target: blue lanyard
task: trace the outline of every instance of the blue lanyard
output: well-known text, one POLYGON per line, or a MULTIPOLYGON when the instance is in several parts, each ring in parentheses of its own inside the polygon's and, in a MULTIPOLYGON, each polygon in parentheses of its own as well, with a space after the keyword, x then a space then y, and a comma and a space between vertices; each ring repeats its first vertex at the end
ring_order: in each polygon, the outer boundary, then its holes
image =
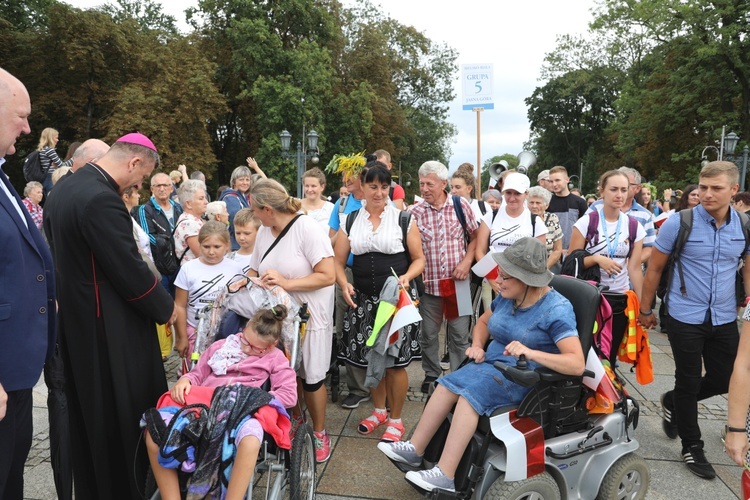
POLYGON ((609 258, 614 258, 614 255, 619 242, 621 227, 622 218, 622 214, 619 214, 616 229, 615 237, 613 241, 609 240, 607 232, 607 222, 605 218, 602 210, 600 210, 599 215, 602 225, 603 234, 607 247, 609 258))

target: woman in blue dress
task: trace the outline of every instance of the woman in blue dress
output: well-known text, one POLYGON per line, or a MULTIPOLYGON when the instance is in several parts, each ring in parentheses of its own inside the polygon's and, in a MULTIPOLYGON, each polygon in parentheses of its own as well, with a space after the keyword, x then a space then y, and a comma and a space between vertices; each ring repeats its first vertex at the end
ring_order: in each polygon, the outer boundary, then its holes
POLYGON ((493 255, 499 266, 498 284, 501 293, 493 302, 491 308, 480 317, 473 331, 472 345, 466 350, 467 357, 475 361, 437 380, 438 386, 427 405, 410 441, 378 444, 378 448, 392 460, 419 467, 426 447, 455 404, 453 419, 443 452, 434 469, 408 472, 405 479, 427 492, 439 487, 454 492, 454 477, 457 466, 467 445, 475 432, 480 415, 488 415, 501 406, 519 403, 530 390, 504 378, 493 366, 494 361, 501 361, 514 366, 519 355, 525 355, 531 370, 543 366, 564 374, 581 375, 585 368, 585 360, 577 334, 575 317, 571 304, 560 294, 548 286, 553 276, 547 269, 547 256, 544 244, 535 238, 523 237, 502 252, 493 255), (490 337, 491 341, 485 353, 484 346, 490 337))

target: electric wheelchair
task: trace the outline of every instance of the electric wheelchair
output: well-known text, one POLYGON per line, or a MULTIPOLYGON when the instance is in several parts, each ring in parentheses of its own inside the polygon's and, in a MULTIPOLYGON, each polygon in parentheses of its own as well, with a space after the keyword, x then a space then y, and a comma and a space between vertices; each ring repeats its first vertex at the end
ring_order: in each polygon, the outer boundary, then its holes
MULTIPOLYGON (((571 376, 560 374, 544 367, 531 371, 522 356, 515 367, 496 362, 499 377, 505 376, 526 387, 533 387, 521 403, 498 408, 490 417, 480 416, 476 432, 465 450, 455 474, 455 492, 438 489, 423 493, 434 499, 472 498, 505 499, 644 499, 649 485, 650 474, 645 462, 636 452, 640 445, 633 434, 638 424, 639 406, 623 389, 618 389, 606 373, 592 346, 596 315, 601 298, 601 292, 590 283, 565 276, 555 276, 550 285, 571 302, 576 316, 578 332, 587 361, 584 376, 571 376)), ((431 469, 440 458, 452 419, 450 414, 438 430, 425 451, 421 468, 431 469)), ((407 465, 393 461, 403 473, 413 469, 407 465)))

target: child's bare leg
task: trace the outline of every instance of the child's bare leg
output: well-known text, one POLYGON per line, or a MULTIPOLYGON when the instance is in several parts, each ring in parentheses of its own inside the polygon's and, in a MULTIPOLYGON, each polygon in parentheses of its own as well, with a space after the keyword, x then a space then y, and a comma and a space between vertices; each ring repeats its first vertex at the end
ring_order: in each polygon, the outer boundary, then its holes
POLYGON ((147 430, 145 432, 145 440, 150 463, 162 500, 181 500, 178 475, 176 470, 162 467, 158 461, 159 446, 153 440, 147 430))
POLYGON ((248 486, 251 480, 257 460, 261 444, 257 437, 252 435, 248 435, 241 440, 238 446, 236 455, 232 469, 232 473, 228 484, 226 500, 242 500, 247 492, 248 486))

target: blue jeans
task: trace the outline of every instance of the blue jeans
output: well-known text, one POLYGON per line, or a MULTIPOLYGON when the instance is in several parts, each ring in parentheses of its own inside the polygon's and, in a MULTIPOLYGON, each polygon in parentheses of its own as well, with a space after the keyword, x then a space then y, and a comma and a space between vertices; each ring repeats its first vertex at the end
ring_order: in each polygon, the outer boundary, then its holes
POLYGON ((668 336, 673 352, 675 364, 675 387, 672 393, 675 421, 684 449, 697 444, 703 446, 699 424, 697 402, 714 396, 727 393, 739 342, 739 334, 736 322, 715 326, 708 324, 694 325, 683 323, 669 316, 668 336), (703 365, 706 373, 702 375, 703 365))

